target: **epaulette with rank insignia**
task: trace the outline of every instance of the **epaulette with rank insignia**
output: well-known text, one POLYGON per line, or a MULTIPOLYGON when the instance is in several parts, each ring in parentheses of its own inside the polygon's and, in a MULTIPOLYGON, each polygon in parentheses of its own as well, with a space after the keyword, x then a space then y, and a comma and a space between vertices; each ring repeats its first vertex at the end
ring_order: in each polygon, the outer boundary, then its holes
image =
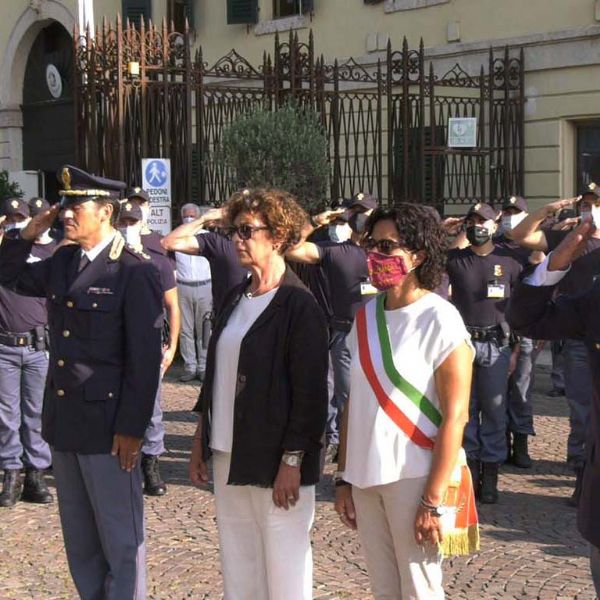
POLYGON ((132 247, 128 245, 126 245, 124 249, 134 256, 140 260, 144 260, 149 261, 151 260, 151 257, 142 250, 144 249, 137 249, 132 247))

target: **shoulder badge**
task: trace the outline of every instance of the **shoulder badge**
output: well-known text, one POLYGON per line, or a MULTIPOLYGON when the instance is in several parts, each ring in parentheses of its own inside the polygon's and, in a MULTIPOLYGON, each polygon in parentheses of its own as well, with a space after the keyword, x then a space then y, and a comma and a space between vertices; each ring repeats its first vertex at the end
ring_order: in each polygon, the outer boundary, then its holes
POLYGON ((118 231, 113 240, 109 254, 110 260, 115 261, 119 259, 125 247, 125 241, 122 236, 118 231))
POLYGON ((143 247, 133 247, 129 245, 125 245, 125 251, 129 252, 129 253, 137 258, 137 259, 147 261, 152 261, 151 256, 147 254, 143 251, 143 247))

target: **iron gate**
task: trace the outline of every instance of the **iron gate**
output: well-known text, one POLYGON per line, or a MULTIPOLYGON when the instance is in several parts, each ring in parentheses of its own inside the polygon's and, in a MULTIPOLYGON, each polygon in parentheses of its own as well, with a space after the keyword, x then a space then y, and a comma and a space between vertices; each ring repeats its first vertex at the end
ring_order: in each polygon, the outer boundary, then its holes
POLYGON ((425 55, 422 41, 419 50, 409 49, 406 39, 398 52, 389 43, 385 56, 372 65, 351 60, 329 64, 316 54, 312 31, 306 44, 293 33, 283 42, 276 35, 273 54, 265 53, 261 65, 253 65, 234 49, 211 66, 204 61, 201 47, 192 55, 189 33, 172 31, 166 24, 137 28, 117 21, 113 28, 106 22, 92 34, 75 31, 77 140, 78 162, 85 169, 126 180, 129 184, 140 183, 141 157, 171 157, 175 205, 192 200, 202 204, 221 203, 232 191, 232 178, 216 154, 225 127, 255 105, 275 110, 290 98, 318 115, 329 144, 330 198, 346 197, 365 190, 390 203, 406 200, 434 205, 465 204, 481 199, 494 204, 510 194, 523 194, 524 150, 524 85, 523 52, 514 57, 508 48, 499 56, 490 49, 488 62, 475 77, 457 65, 440 76, 425 55), (478 119, 478 147, 471 149, 448 149, 447 144, 448 117, 473 116, 478 119))

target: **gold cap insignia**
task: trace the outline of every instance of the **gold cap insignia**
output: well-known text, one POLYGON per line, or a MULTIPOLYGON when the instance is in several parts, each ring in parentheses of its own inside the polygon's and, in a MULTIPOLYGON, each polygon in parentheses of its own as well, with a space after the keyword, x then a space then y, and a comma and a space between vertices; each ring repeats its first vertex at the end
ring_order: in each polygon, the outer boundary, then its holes
POLYGON ((143 191, 142 190, 140 187, 134 187, 133 189, 134 193, 138 194, 143 191))
POLYGON ((474 211, 479 211, 482 207, 481 203, 477 203, 473 208, 474 211))
POLYGON ((246 197, 251 195, 249 194, 251 193, 249 189, 244 189, 242 192, 242 196, 246 197))
POLYGON ((588 187, 591 191, 595 191, 597 188, 598 187, 596 183, 592 182, 593 183, 590 183, 588 187))
POLYGON ((513 196, 514 197, 511 197, 509 201, 511 204, 515 204, 517 202, 517 198, 513 196))
POLYGON ((359 193, 357 196, 357 200, 360 201, 362 201, 364 199, 364 195, 363 193, 359 193))
POLYGON ((71 175, 69 170, 66 166, 62 170, 61 175, 61 179, 64 189, 65 190, 69 190, 71 187, 71 175))
POLYGON ((39 198, 35 203, 36 207, 40 208, 41 206, 42 208, 42 202, 39 198))
POLYGON ((131 203, 127 203, 125 206, 125 210, 130 211, 132 209, 132 205, 131 203))
POLYGON ((16 209, 17 208, 19 207, 19 202, 17 200, 13 200, 11 203, 11 206, 16 209))

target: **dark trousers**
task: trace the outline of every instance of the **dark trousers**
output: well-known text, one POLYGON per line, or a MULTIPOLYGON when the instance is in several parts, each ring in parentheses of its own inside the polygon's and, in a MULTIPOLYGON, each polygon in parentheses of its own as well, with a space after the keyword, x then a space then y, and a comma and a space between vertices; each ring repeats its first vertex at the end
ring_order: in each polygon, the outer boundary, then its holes
POLYGON ((48 359, 45 351, 26 347, 15 347, 0 345, 0 469, 20 469, 24 466, 42 470, 49 467, 51 460, 49 447, 41 436, 41 416, 45 383, 48 367, 48 359))
POLYGON ((341 419, 342 413, 348 399, 350 383, 350 369, 351 359, 350 352, 347 346, 347 340, 348 332, 332 329, 330 335, 329 345, 330 353, 330 358, 333 376, 333 393, 330 397, 326 431, 326 439, 328 444, 338 444, 341 419))
POLYGON ((565 340, 564 346, 565 374, 565 392, 569 407, 570 415, 570 430, 567 442, 567 463, 576 469, 582 467, 586 458, 586 442, 592 399, 592 381, 588 351, 584 342, 577 340, 565 340))
POLYGON ((503 463, 507 456, 506 431, 507 420, 506 407, 506 399, 508 384, 508 373, 511 351, 509 345, 501 346, 495 341, 482 342, 473 341, 476 352, 469 410, 469 420, 464 433, 464 448, 468 458, 493 463, 503 463))
POLYGON ((530 435, 535 435, 533 420, 532 392, 533 382, 534 344, 532 339, 523 337, 520 341, 520 349, 515 370, 509 379, 507 400, 508 422, 508 427, 511 432, 530 435))
POLYGON ((56 481, 59 510, 66 553, 71 574, 80 597, 84 600, 143 600, 146 596, 145 542, 141 470, 138 465, 130 474, 120 468, 119 459, 108 454, 86 455, 68 452, 52 451, 53 471, 56 481))

